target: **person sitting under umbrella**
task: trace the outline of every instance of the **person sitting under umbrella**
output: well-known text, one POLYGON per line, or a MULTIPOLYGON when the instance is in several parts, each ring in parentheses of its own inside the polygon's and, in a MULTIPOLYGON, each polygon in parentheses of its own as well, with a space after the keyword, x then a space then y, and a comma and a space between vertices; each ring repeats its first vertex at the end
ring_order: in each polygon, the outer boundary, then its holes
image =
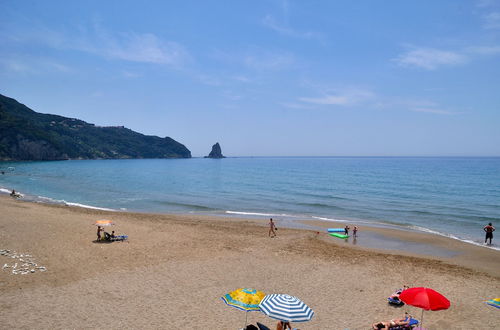
POLYGON ((107 241, 111 241, 115 239, 116 238, 115 233, 115 231, 111 231, 113 232, 110 235, 108 232, 104 232, 106 242, 107 241))
POLYGON ((279 321, 277 324, 277 330, 288 330, 286 329, 292 330, 292 328, 290 322, 286 321, 279 321))

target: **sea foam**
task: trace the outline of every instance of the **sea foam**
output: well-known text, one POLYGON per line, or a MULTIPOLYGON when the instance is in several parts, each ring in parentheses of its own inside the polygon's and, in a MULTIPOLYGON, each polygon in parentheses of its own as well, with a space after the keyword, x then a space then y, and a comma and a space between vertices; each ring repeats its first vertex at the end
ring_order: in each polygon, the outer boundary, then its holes
POLYGON ((500 251, 500 247, 495 246, 491 245, 486 245, 480 242, 477 242, 470 239, 461 238, 455 235, 447 233, 443 233, 438 231, 423 227, 419 226, 410 226, 409 228, 414 230, 433 234, 441 236, 460 241, 466 243, 482 247, 489 248, 495 250, 500 251))

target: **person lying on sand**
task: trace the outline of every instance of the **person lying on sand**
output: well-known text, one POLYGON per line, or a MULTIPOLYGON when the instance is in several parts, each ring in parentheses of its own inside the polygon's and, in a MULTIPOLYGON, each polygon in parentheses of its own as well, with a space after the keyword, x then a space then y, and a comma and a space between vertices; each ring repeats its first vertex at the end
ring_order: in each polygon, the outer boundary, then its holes
POLYGON ((389 329, 394 328, 400 326, 408 326, 410 322, 410 318, 403 318, 401 319, 393 319, 389 321, 384 321, 375 323, 372 325, 372 329, 376 330, 383 329, 389 329))
POLYGON ((405 290, 409 288, 409 286, 404 285, 403 288, 401 288, 397 290, 392 294, 388 297, 390 298, 399 300, 399 297, 401 293, 405 290))

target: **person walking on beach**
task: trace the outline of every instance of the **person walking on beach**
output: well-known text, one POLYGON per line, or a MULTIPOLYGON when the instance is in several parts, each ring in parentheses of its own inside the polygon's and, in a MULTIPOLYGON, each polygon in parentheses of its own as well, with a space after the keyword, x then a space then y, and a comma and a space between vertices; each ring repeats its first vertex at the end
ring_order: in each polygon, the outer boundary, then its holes
POLYGON ((353 231, 353 236, 356 237, 357 237, 357 233, 358 229, 357 226, 354 226, 353 231))
POLYGON ((494 230, 495 232, 495 227, 492 226, 492 223, 489 223, 488 225, 483 228, 483 229, 486 233, 485 239, 485 243, 486 245, 488 238, 489 240, 489 245, 493 244, 492 243, 493 233, 494 230))
POLYGON ((347 224, 344 229, 345 233, 345 235, 349 235, 349 230, 350 228, 347 224))
POLYGON ((272 238, 276 236, 276 234, 275 230, 277 230, 276 225, 275 227, 275 223, 274 223, 272 218, 270 218, 269 225, 270 226, 268 236, 270 236, 272 238), (271 235, 272 233, 272 237, 271 235))

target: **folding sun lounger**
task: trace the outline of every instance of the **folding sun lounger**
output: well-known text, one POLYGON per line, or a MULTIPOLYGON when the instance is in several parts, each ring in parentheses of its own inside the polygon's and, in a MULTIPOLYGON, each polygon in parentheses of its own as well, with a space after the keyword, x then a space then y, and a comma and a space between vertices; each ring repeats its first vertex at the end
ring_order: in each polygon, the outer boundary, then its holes
POLYGON ((403 306, 404 304, 404 302, 403 302, 399 299, 388 297, 387 300, 388 298, 388 303, 395 306, 403 306))
POLYGON ((407 325, 397 326, 389 328, 392 330, 406 330, 414 328, 419 322, 418 320, 413 318, 408 318, 407 316, 406 320, 410 319, 409 320, 409 324, 407 325))
POLYGON ((128 240, 128 235, 118 235, 112 240, 117 241, 124 241, 128 240))

